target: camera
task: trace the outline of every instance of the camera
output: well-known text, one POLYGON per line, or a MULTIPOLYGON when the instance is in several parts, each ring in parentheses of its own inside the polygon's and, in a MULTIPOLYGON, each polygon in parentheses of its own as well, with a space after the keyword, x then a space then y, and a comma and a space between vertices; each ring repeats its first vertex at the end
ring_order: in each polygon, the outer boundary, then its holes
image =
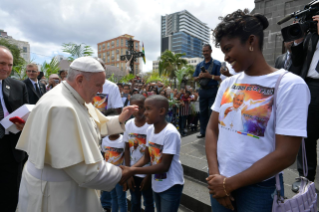
POLYGON ((308 33, 318 32, 317 31, 317 22, 313 21, 312 17, 316 15, 319 15, 319 0, 315 0, 309 3, 310 4, 305 5, 304 10, 300 10, 290 14, 282 19, 276 24, 280 25, 284 23, 293 18, 299 21, 297 22, 299 23, 295 23, 286 27, 281 30, 283 39, 286 42, 296 40, 303 37, 308 33))

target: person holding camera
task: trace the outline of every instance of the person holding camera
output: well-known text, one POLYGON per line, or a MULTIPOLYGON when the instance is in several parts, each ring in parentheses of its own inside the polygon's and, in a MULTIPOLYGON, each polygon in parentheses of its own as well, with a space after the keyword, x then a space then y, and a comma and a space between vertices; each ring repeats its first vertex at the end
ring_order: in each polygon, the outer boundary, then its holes
MULTIPOLYGON (((299 71, 300 75, 305 81, 309 88, 311 96, 311 99, 308 111, 307 128, 307 137, 305 140, 306 150, 308 169, 308 176, 306 176, 310 181, 314 181, 316 173, 317 163, 317 141, 319 138, 319 94, 319 41, 319 15, 317 15, 312 17, 313 21, 317 21, 317 31, 312 33, 308 33, 305 37, 301 42, 295 41, 291 48, 292 52, 292 62, 294 66, 301 66, 299 71)), ((300 147, 297 159, 297 165, 298 171, 300 176, 303 176, 302 155, 302 151, 300 147)), ((295 192, 299 192, 300 181, 296 181, 292 186, 292 190, 295 192)))
POLYGON ((218 88, 218 81, 220 81, 220 70, 221 64, 218 60, 214 60, 211 56, 212 50, 211 46, 209 44, 205 44, 202 49, 204 58, 204 60, 196 66, 194 74, 193 73, 194 80, 199 82, 201 88, 199 89, 200 121, 200 133, 196 138, 204 138, 207 124, 211 113, 211 107, 214 103, 218 88))

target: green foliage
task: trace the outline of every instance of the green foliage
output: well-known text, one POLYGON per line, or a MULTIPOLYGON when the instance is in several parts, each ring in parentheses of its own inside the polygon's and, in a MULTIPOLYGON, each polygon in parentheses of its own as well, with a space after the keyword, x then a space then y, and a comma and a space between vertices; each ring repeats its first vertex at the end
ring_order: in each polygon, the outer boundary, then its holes
POLYGON ((19 80, 23 80, 27 78, 26 70, 26 66, 27 64, 25 61, 24 64, 18 65, 12 67, 12 71, 11 76, 12 76, 17 79, 19 80))
POLYGON ((167 50, 161 55, 159 65, 159 76, 163 75, 162 74, 167 76, 171 78, 175 78, 176 76, 175 72, 183 67, 187 65, 187 60, 186 60, 181 57, 187 55, 184 53, 176 53, 176 54, 169 50, 167 50))
POLYGON ((114 73, 112 73, 112 75, 107 79, 110 81, 116 83, 115 76, 114 78, 114 73))
POLYGON ((188 78, 192 78, 195 71, 195 68, 191 65, 186 65, 185 67, 186 71, 186 75, 188 78))
POLYGON ((169 108, 170 107, 174 106, 172 105, 179 106, 179 101, 173 98, 174 99, 170 99, 168 100, 169 104, 169 108))
POLYGON ((51 63, 47 63, 45 60, 44 63, 42 65, 41 70, 39 71, 43 72, 46 78, 50 78, 48 77, 52 74, 58 74, 60 68, 59 67, 59 62, 53 58, 52 58, 50 62, 51 63))
POLYGON ((183 69, 179 69, 175 72, 177 81, 178 81, 178 86, 180 90, 181 86, 182 81, 186 75, 187 73, 187 69, 185 68, 181 68, 183 69))
POLYGON ((18 48, 15 44, 11 44, 7 39, 1 38, 0 41, 0 45, 7 47, 11 52, 13 56, 13 66, 19 66, 23 65, 26 61, 21 57, 20 52, 21 54, 21 49, 18 48))
POLYGON ((118 82, 123 83, 127 83, 134 79, 135 77, 135 75, 131 74, 129 74, 125 76, 118 82))
POLYGON ((71 54, 71 56, 67 59, 70 61, 72 61, 76 59, 77 58, 85 56, 92 56, 94 52, 93 51, 93 50, 89 45, 81 44, 78 45, 74 43, 70 42, 71 43, 66 43, 62 44, 62 50, 63 52, 71 54))

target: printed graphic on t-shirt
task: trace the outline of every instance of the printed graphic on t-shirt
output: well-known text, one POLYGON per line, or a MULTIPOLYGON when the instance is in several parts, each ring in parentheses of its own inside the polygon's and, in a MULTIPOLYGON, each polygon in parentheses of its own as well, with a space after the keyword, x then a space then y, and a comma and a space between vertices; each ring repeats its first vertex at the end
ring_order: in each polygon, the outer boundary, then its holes
POLYGON ((272 110, 274 88, 268 88, 253 84, 234 84, 226 90, 223 95, 219 115, 219 124, 224 128, 228 130, 236 132, 243 135, 253 137, 259 139, 259 137, 264 137, 265 130, 267 126, 272 110))
POLYGON ((123 164, 124 156, 124 148, 118 148, 106 146, 104 147, 105 151, 105 160, 108 162, 118 166, 123 164))
POLYGON ((146 136, 145 134, 132 133, 128 134, 129 140, 128 139, 131 155, 136 151, 139 151, 140 154, 144 155, 146 147, 146 136))
MULTIPOLYGON (((163 145, 158 144, 151 142, 149 142, 149 152, 151 160, 152 165, 154 165, 160 163, 162 160, 162 155, 163 145)), ((159 174, 154 174, 154 176, 155 180, 160 181, 167 178, 167 174, 165 173, 157 173, 159 174)))
POLYGON ((93 99, 93 100, 92 104, 98 109, 102 112, 105 112, 107 109, 108 103, 108 99, 109 95, 108 94, 98 93, 93 99))

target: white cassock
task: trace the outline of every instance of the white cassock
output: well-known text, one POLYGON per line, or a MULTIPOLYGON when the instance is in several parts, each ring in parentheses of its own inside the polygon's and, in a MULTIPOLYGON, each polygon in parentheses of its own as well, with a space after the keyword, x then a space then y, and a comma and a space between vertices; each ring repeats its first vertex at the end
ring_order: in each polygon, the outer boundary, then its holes
POLYGON ((241 105, 240 107, 236 109, 233 107, 233 103, 231 102, 232 103, 228 103, 221 106, 219 116, 219 120, 223 122, 225 125, 225 127, 239 131, 243 131, 243 128, 242 115, 241 111, 243 107, 241 105), (227 108, 228 108, 232 106, 233 110, 229 112, 228 113, 225 117, 225 114, 224 114, 227 108))
POLYGON ((44 212, 48 211, 57 212, 90 212, 103 211, 99 198, 98 191, 94 189, 109 191, 112 190, 122 177, 122 172, 120 168, 104 161, 100 152, 99 143, 102 135, 119 133, 123 132, 124 126, 119 123, 118 116, 110 118, 106 118, 91 104, 86 104, 79 94, 66 82, 64 81, 42 97, 33 110, 29 117, 18 142, 16 148, 28 152, 29 158, 24 168, 20 187, 18 208, 19 212, 44 212))

